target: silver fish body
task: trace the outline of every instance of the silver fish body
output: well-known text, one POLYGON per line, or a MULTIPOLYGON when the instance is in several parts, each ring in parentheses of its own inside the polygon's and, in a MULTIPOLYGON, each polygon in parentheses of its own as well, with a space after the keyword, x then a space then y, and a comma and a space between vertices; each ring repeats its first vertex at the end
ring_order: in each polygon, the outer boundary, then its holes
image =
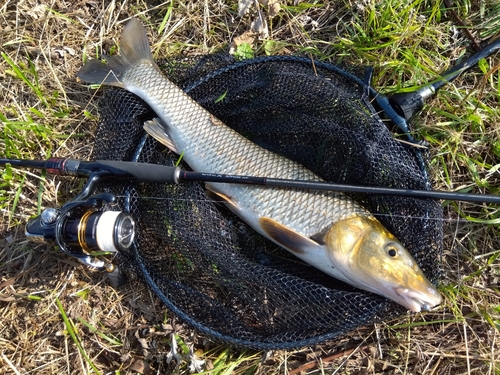
MULTIPOLYGON (((342 193, 326 191, 313 191, 273 188, 234 184, 210 183, 207 188, 222 198, 231 209, 258 232, 325 273, 362 289, 383 295, 415 311, 430 308, 440 303, 441 297, 435 288, 425 277, 407 250, 364 208, 342 193), (366 262, 386 269, 368 271, 357 266, 361 262, 366 262)), ((301 180, 322 181, 314 173, 297 163, 256 145, 224 124, 198 104, 164 76, 153 61, 145 30, 138 20, 133 19, 125 26, 121 42, 121 57, 112 56, 106 58, 108 65, 96 60, 89 61, 78 74, 82 81, 108 84, 124 88, 144 99, 160 118, 145 125, 145 129, 153 136, 178 154, 182 153, 183 159, 193 170, 215 173, 261 176, 301 180)))

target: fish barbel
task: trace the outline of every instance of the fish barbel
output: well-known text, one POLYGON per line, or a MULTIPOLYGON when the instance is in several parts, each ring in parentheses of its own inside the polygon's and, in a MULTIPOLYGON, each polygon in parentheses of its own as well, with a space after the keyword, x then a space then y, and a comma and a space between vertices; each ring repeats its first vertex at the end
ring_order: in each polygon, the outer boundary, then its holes
MULTIPOLYGON (((342 193, 329 191, 310 191, 221 183, 207 183, 206 187, 225 201, 228 207, 258 232, 311 265, 326 273, 355 287, 384 296, 415 312, 428 310, 441 303, 441 296, 434 285, 428 280, 411 255, 396 238, 364 208, 342 193)), ((145 124, 146 131, 173 151, 183 155, 183 159, 194 171, 303 180, 322 181, 318 176, 298 163, 260 147, 233 130, 203 108, 179 88, 165 77, 153 61, 145 29, 138 20, 132 19, 124 28, 120 44, 120 56, 105 56, 106 64, 99 60, 92 60, 86 63, 78 73, 80 79, 88 83, 118 86, 135 94, 147 102, 159 118, 145 124)))

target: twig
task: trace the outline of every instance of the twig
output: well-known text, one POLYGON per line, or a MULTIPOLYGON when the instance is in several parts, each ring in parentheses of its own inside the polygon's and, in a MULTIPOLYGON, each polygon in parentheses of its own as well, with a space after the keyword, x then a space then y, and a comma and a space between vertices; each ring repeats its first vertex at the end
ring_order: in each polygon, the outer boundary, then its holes
POLYGON ((21 374, 16 368, 13 364, 3 352, 2 353, 2 357, 3 359, 15 373, 17 375, 21 375, 21 374))
POLYGON ((480 45, 469 30, 467 26, 461 19, 453 9, 453 0, 444 0, 444 3, 451 15, 455 22, 462 27, 463 27, 463 31, 466 35, 466 36, 470 41, 475 52, 479 52, 482 49, 480 45))
POLYGON ((467 361, 467 368, 469 375, 471 372, 470 361, 469 354, 468 339, 466 323, 465 322, 463 323, 464 339, 465 346, 467 361))
POLYGON ((377 324, 375 324, 375 332, 376 336, 377 346, 379 353, 379 359, 383 360, 383 352, 382 350, 380 337, 379 332, 379 328, 377 324))
POLYGON ((317 77, 318 75, 314 61, 314 59, 311 53, 309 53, 309 58, 310 56, 311 61, 315 76, 317 77))
MULTIPOLYGON (((354 348, 323 358, 321 358, 321 362, 324 363, 330 362, 336 359, 344 356, 348 356, 358 349, 361 350, 369 347, 369 345, 365 345, 363 346, 354 348)), ((315 361, 311 361, 304 364, 295 369, 292 370, 288 372, 288 375, 293 375, 298 374, 303 371, 309 370, 317 366, 319 362, 315 361)))

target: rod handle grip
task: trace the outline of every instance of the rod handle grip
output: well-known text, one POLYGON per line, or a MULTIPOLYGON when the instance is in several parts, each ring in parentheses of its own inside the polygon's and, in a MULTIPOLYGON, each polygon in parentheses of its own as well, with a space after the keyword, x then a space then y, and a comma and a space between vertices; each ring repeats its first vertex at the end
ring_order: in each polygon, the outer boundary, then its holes
POLYGON ((142 182, 159 183, 179 183, 179 178, 180 168, 177 167, 145 163, 139 163, 122 161, 102 160, 89 163, 98 163, 103 167, 118 177, 130 177, 142 182))

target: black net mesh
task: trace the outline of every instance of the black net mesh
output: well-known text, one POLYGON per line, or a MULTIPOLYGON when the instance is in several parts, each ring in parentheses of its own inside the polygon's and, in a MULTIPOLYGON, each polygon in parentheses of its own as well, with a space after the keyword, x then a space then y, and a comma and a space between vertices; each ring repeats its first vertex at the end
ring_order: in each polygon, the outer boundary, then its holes
MULTIPOLYGON (((294 348, 313 344, 342 335, 359 326, 404 313, 401 307, 379 296, 355 289, 320 272, 258 235, 247 225, 221 206, 207 199, 203 184, 159 185, 142 183, 122 184, 101 187, 118 195, 121 208, 130 211, 138 222, 139 234, 134 247, 119 256, 119 262, 124 270, 141 276, 172 312, 201 331, 218 340, 260 349, 294 348)), ((218 118, 256 143, 297 161, 328 181, 381 186, 426 189, 430 186, 418 149, 397 141, 378 116, 370 101, 368 86, 355 76, 331 65, 293 57, 268 57, 237 62, 226 56, 210 56, 202 58, 171 61, 161 64, 167 76, 218 118)), ((143 101, 123 90, 109 88, 102 99, 100 125, 97 133, 93 158, 167 164, 172 165, 179 159, 143 132, 143 122, 155 116, 143 101)), ((431 200, 376 195, 358 196, 353 197, 367 207, 410 251, 428 277, 435 282, 439 276, 439 259, 442 248, 442 211, 439 203, 431 200)))

